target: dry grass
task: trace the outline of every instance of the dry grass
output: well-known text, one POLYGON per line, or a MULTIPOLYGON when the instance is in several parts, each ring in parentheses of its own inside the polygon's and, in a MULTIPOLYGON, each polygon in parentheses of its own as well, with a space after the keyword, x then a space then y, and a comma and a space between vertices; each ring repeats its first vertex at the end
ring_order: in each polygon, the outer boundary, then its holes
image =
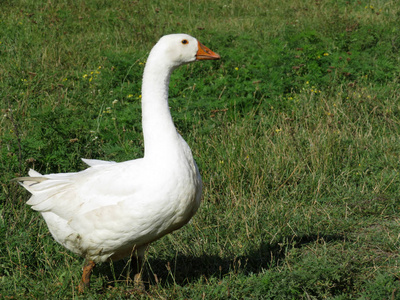
POLYGON ((24 205, 29 195, 8 181, 32 167, 42 172, 76 171, 83 168, 80 157, 107 159, 120 161, 140 157, 143 151, 140 118, 140 81, 147 52, 161 35, 173 32, 189 32, 222 56, 222 62, 187 66, 176 71, 171 81, 170 104, 177 127, 191 146, 202 173, 204 184, 203 204, 193 221, 181 230, 154 243, 147 255, 146 270, 147 292, 138 295, 126 273, 129 263, 104 264, 94 275, 93 287, 85 298, 179 298, 204 299, 245 298, 344 299, 361 297, 373 299, 396 297, 399 289, 399 214, 400 94, 398 81, 399 63, 398 5, 393 1, 336 2, 332 1, 216 1, 152 3, 137 1, 108 2, 93 0, 70 3, 21 1, 4 3, 0 18, 0 73, 1 115, 0 120, 1 182, 0 233, 4 244, 0 248, 0 298, 79 298, 75 289, 80 277, 81 261, 53 241, 41 217, 24 205))

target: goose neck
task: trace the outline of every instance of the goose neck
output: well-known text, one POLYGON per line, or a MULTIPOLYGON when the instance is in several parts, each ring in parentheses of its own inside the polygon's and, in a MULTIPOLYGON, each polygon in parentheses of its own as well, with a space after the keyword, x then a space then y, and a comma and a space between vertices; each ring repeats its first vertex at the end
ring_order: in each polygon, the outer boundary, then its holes
POLYGON ((145 153, 145 157, 164 154, 176 141, 177 134, 170 112, 168 101, 168 96, 169 82, 172 69, 155 61, 148 61, 144 71, 142 87, 142 121, 145 153))

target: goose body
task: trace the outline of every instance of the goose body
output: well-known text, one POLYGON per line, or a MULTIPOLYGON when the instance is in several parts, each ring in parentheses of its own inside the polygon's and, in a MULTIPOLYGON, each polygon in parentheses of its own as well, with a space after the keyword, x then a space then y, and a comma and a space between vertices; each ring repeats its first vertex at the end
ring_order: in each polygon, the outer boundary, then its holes
POLYGON ((16 178, 32 195, 27 203, 42 214, 54 239, 68 249, 85 258, 91 264, 87 280, 83 276, 82 281, 88 286, 91 268, 97 263, 109 260, 117 260, 130 255, 136 250, 138 257, 142 256, 148 244, 185 225, 197 211, 201 201, 202 183, 200 174, 189 147, 177 131, 172 120, 168 104, 168 88, 170 75, 174 69, 181 65, 202 59, 219 59, 219 55, 208 49, 191 36, 183 34, 175 34, 162 37, 150 52, 143 75, 142 94, 142 121, 145 153, 143 158, 118 163, 106 161, 83 159, 90 167, 80 172, 42 175, 34 170, 29 170, 29 177, 16 178))

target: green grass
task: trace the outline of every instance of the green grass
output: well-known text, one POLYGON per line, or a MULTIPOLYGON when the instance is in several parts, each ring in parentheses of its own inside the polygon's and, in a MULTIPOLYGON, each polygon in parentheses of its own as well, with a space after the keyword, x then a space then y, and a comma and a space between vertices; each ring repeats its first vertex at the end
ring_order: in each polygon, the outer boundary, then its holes
POLYGON ((0 183, 0 298, 11 299, 29 298, 102 299, 110 298, 209 299, 396 299, 400 297, 400 195, 400 84, 400 5, 395 1, 259 1, 103 1, 19 1, 2 1, 0 16, 0 183), (203 203, 192 222, 180 230, 152 244, 146 257, 146 294, 135 294, 132 281, 125 277, 127 262, 104 264, 95 271, 91 290, 84 297, 76 294, 83 261, 53 241, 42 218, 24 204, 30 195, 9 179, 26 174, 30 167, 42 173, 76 171, 85 168, 80 157, 122 161, 143 156, 140 110, 141 77, 148 52, 161 35, 175 32, 189 33, 222 56, 222 61, 191 64, 175 71, 170 86, 170 106, 177 127, 192 149, 201 171, 204 183, 203 203))

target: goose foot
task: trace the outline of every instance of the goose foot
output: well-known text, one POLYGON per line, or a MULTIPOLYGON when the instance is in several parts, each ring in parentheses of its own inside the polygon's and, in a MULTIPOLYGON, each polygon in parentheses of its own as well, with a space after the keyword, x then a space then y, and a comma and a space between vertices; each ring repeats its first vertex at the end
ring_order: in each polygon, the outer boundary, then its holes
POLYGON ((83 272, 81 281, 78 288, 79 292, 79 293, 83 293, 85 290, 86 289, 90 287, 90 277, 94 267, 96 265, 94 261, 88 260, 90 261, 87 261, 83 269, 83 272))
POLYGON ((136 274, 135 273, 134 280, 134 288, 139 292, 145 292, 145 286, 143 281, 142 278, 141 272, 136 274))

